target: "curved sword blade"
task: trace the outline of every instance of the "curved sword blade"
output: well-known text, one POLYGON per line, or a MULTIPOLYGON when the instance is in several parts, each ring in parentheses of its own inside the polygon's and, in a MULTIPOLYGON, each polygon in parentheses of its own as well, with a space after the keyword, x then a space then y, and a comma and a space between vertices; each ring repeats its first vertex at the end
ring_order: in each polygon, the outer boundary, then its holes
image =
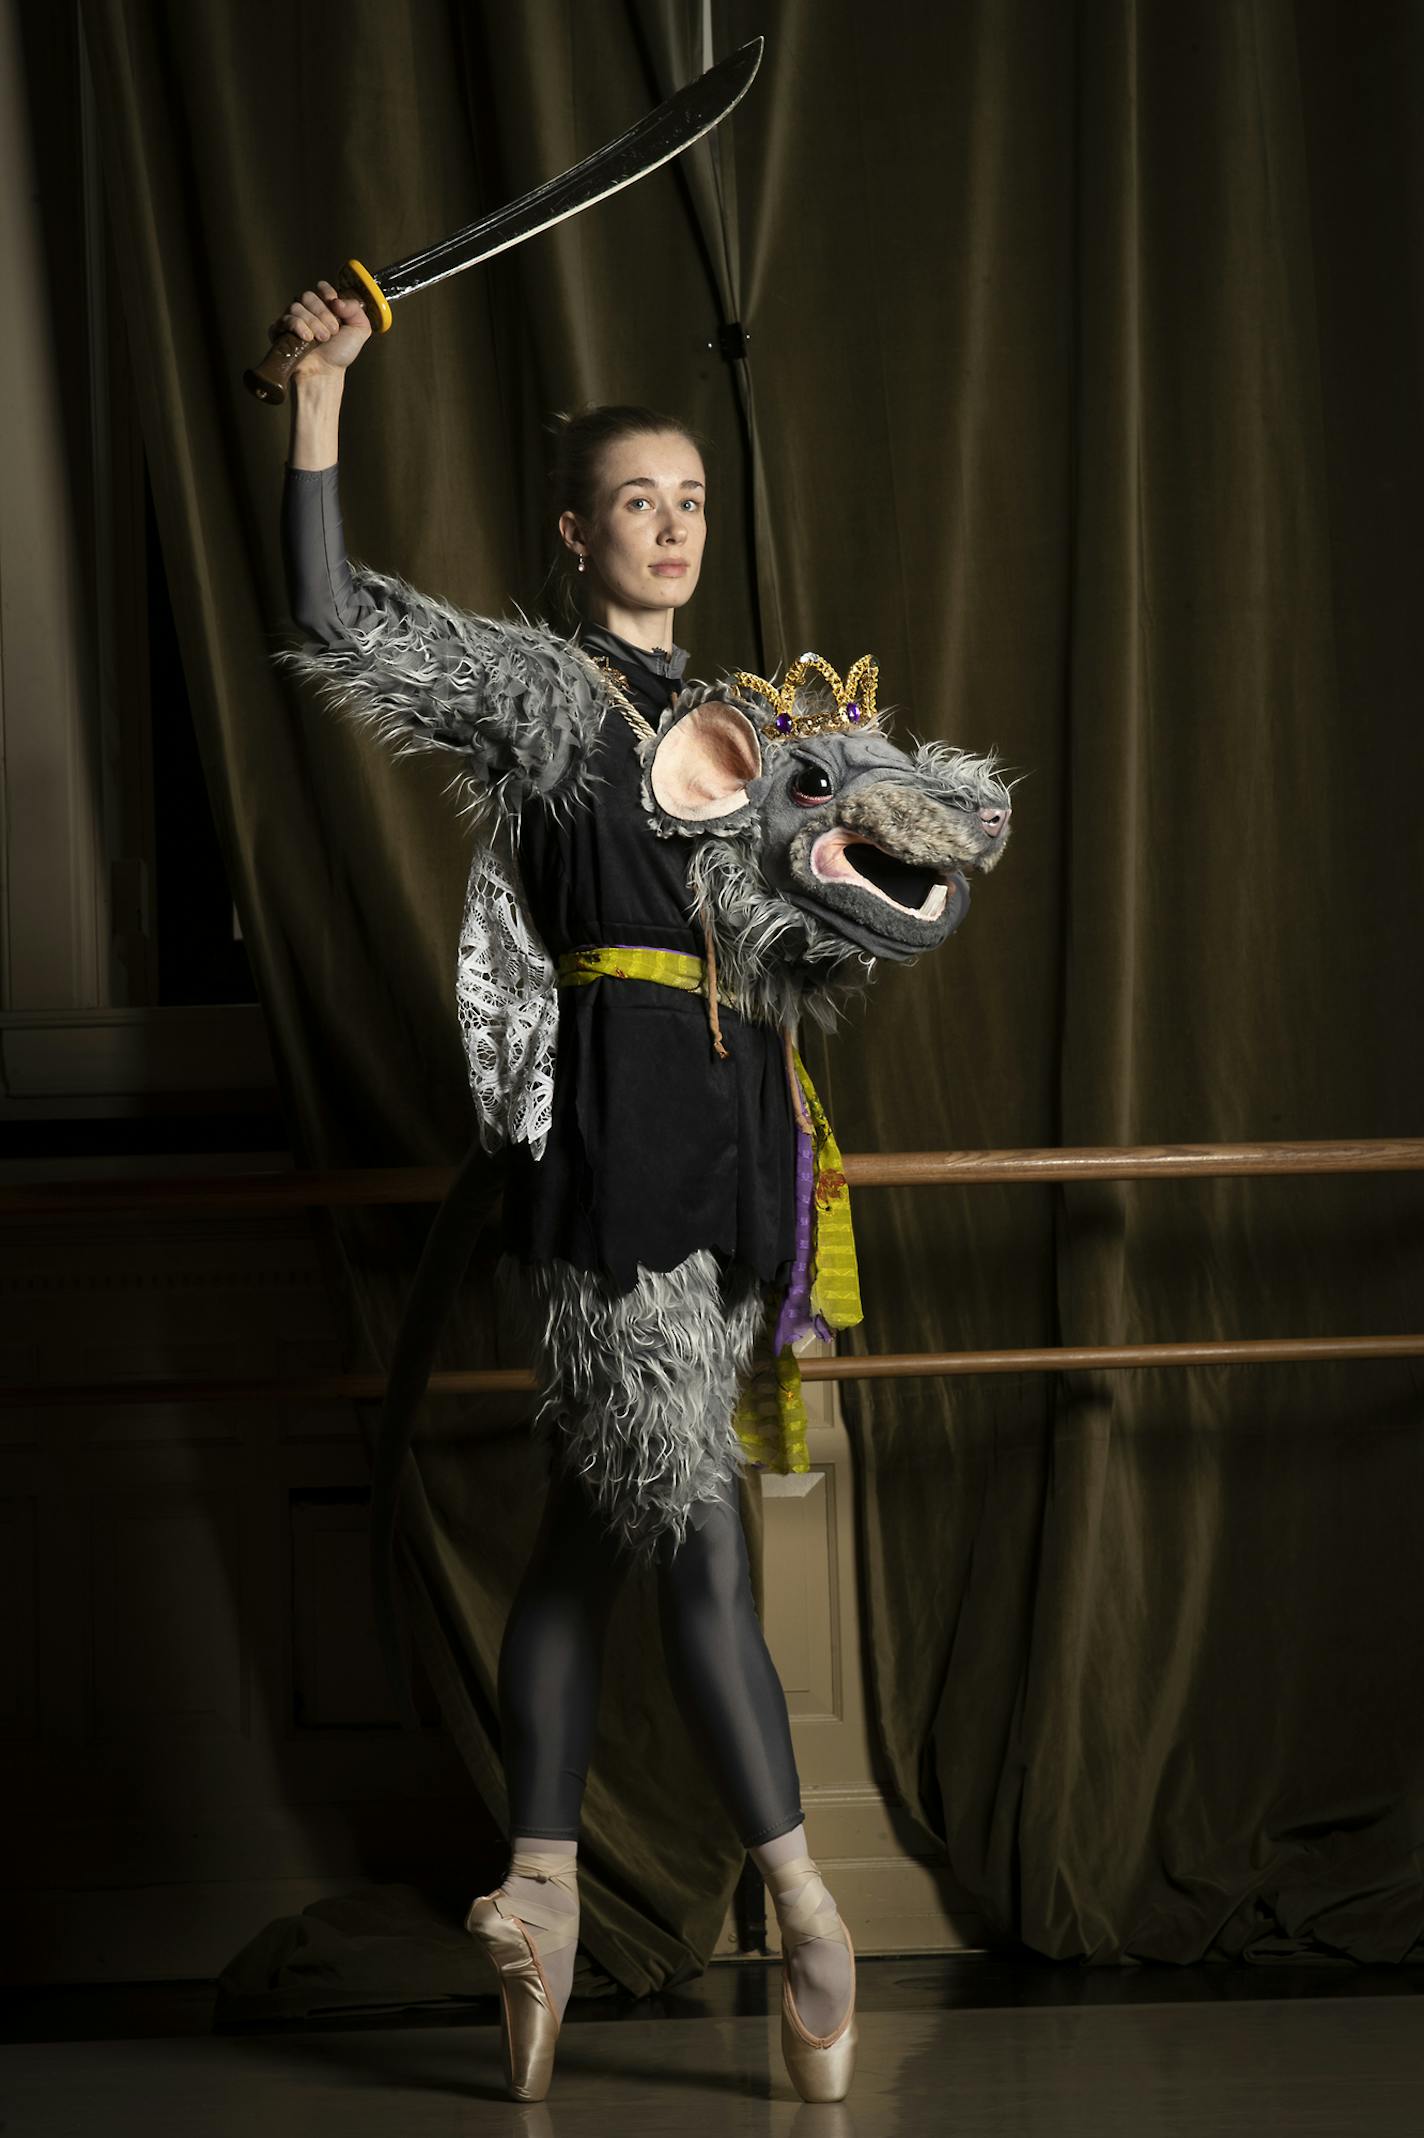
POLYGON ((386 299, 392 303, 508 249, 628 186, 677 156, 717 125, 745 95, 760 65, 764 40, 758 36, 673 95, 615 139, 566 172, 430 248, 373 273, 386 299))

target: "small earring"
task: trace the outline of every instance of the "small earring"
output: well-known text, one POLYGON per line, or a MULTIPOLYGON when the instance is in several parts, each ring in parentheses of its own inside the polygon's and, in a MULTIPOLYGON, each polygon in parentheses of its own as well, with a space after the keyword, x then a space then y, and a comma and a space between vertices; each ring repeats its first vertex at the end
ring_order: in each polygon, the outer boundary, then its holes
POLYGON ((576 554, 578 554, 578 559, 577 570, 581 574, 586 570, 586 553, 581 551, 576 554))

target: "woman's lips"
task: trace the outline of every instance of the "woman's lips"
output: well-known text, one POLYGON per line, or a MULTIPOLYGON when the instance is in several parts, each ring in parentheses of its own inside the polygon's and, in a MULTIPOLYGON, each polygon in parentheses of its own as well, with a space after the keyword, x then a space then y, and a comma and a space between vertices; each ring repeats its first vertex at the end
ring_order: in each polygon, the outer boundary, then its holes
POLYGON ((684 575, 688 569, 688 565, 684 562, 668 562, 654 565, 651 569, 655 575, 673 577, 684 575))

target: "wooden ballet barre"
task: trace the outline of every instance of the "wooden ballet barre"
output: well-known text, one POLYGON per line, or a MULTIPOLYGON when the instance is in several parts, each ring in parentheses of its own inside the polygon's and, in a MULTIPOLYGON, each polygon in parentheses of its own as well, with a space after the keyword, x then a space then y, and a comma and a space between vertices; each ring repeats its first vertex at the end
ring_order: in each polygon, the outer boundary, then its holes
MULTIPOLYGON (((1337 1141, 854 1154, 844 1159, 846 1177, 854 1188, 985 1183, 1069 1184, 1083 1181, 1382 1173, 1424 1171, 1424 1138, 1337 1141)), ((439 1203, 454 1177, 450 1167, 402 1167, 319 1172, 259 1173, 0 1184, 0 1217, 78 1214, 96 1216, 140 1213, 155 1216, 203 1210, 245 1212, 439 1203)))
POLYGON ((847 1157, 844 1170, 852 1187, 971 1182, 1070 1184, 1077 1181, 1284 1175, 1289 1176, 1424 1171, 1424 1138, 1220 1145, 1184 1145, 1128 1147, 1059 1147, 974 1152, 876 1153, 847 1157))
MULTIPOLYGON (((802 1357, 800 1370, 805 1381, 908 1378, 1380 1359, 1424 1356, 1424 1334, 1367 1337, 1228 1340, 1130 1345, 1074 1346, 978 1351, 802 1357)), ((266 1404, 382 1400, 387 1386, 382 1374, 334 1373, 273 1380, 164 1380, 0 1385, 0 1409, 236 1402, 266 1404)), ((537 1379, 527 1368, 445 1370, 431 1374, 427 1392, 432 1397, 535 1392, 537 1379)))

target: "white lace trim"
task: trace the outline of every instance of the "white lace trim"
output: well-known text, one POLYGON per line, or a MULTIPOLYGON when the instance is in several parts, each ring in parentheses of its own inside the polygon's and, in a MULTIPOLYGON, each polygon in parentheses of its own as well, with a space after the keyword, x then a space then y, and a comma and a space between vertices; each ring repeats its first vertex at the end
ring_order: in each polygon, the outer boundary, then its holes
POLYGON ((482 1146, 493 1151, 507 1142, 527 1142, 536 1158, 542 1156, 551 1124, 558 1010, 554 968, 528 916, 507 832, 501 827, 489 844, 477 844, 469 875, 456 964, 456 1004, 482 1146))

